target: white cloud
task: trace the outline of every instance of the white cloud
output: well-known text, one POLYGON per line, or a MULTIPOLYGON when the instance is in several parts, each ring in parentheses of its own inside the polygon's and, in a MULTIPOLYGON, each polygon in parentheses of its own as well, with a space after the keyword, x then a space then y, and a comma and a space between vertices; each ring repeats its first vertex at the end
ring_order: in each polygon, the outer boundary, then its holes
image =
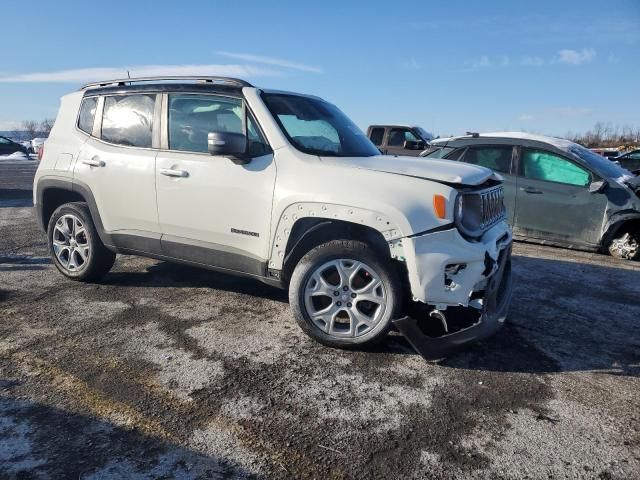
POLYGON ((584 107, 560 106, 558 107, 551 107, 532 113, 523 113, 518 116, 516 120, 523 122, 528 122, 536 120, 544 120, 550 118, 574 118, 587 117, 593 114, 593 109, 584 107))
POLYGON ((303 64, 284 59, 277 58, 246 53, 239 53, 224 51, 217 51, 216 54, 227 57, 255 63, 259 63, 292 69, 314 73, 323 73, 323 69, 320 67, 303 64))
POLYGON ((595 58, 596 54, 595 50, 591 48, 587 49, 585 48, 580 51, 569 49, 563 49, 558 51, 558 62, 565 63, 575 65, 591 62, 595 58))
POLYGON ((243 77, 274 76, 280 75, 280 71, 247 65, 237 65, 212 64, 208 65, 145 65, 125 67, 88 68, 10 75, 0 76, 0 83, 39 82, 54 82, 79 83, 120 78, 127 78, 127 70, 132 77, 163 76, 216 76, 243 77))
POLYGON ((418 70, 422 68, 422 64, 415 59, 416 58, 412 58, 409 60, 405 61, 401 63, 402 68, 409 70, 418 70))
POLYGON ((471 67, 475 69, 480 68, 485 68, 491 66, 491 62, 488 56, 486 55, 482 55, 471 63, 471 67))
POLYGON ((593 113, 592 109, 584 107, 557 107, 549 109, 549 113, 555 116, 566 118, 572 118, 588 116, 593 113))
POLYGON ((520 64, 526 66, 530 66, 539 67, 545 65, 545 61, 542 57, 538 56, 523 56, 520 60, 520 64))

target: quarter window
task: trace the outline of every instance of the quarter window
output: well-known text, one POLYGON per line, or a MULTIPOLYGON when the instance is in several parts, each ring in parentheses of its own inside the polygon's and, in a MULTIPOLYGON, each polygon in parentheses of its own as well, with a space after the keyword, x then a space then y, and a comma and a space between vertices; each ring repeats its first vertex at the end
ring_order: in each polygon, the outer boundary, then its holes
POLYGON ((589 172, 569 161, 559 156, 546 151, 530 149, 523 149, 523 153, 521 163, 521 174, 527 178, 554 182, 577 186, 585 186, 589 184, 590 178, 589 172))
POLYGON ((92 133, 94 122, 97 104, 97 97, 90 97, 84 99, 81 105, 79 117, 78 122, 78 128, 88 134, 92 133))
POLYGON ((105 141, 120 145, 148 148, 152 146, 152 133, 155 102, 155 95, 128 95, 126 96, 110 96, 105 98, 101 137, 105 141))
POLYGON ((384 128, 373 128, 371 131, 370 138, 374 145, 378 146, 382 145, 384 134, 384 128))
POLYGON ((463 162, 482 166, 501 173, 510 173, 511 167, 512 152, 513 148, 509 146, 507 147, 472 147, 468 148, 462 159, 463 162))

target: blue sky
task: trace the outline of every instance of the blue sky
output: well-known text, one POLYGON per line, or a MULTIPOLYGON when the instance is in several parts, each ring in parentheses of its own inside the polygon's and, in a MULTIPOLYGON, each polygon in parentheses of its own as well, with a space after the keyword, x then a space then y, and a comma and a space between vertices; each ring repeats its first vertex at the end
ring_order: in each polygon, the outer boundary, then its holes
POLYGON ((396 122, 417 124, 441 136, 471 130, 484 131, 509 129, 561 135, 590 129, 597 120, 640 128, 640 0, 439 1, 369 2, 342 1, 302 2, 157 1, 98 2, 3 0, 1 34, 4 44, 0 73, 0 130, 11 129, 22 120, 54 117, 61 96, 89 80, 125 75, 128 68, 133 75, 164 73, 229 74, 245 77, 257 85, 316 94, 338 105, 364 129, 370 123, 396 122))

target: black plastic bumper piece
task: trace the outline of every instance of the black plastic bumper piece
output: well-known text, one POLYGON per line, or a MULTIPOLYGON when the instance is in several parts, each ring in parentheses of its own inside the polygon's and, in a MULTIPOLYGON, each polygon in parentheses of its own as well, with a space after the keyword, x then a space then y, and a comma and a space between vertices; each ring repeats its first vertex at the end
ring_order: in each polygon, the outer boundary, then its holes
POLYGON ((483 310, 479 322, 471 326, 450 334, 446 334, 438 337, 431 337, 424 334, 419 325, 419 320, 408 316, 392 321, 415 350, 427 360, 435 360, 444 358, 454 350, 466 344, 484 339, 492 335, 504 325, 511 301, 512 293, 511 270, 511 243, 499 253, 498 268, 488 281, 485 291, 483 310))

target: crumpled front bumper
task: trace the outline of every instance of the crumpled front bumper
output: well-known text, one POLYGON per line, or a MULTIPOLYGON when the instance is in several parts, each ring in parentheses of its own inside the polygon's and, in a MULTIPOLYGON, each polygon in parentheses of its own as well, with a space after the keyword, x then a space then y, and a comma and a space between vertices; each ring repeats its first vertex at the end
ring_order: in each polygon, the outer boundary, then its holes
POLYGON ((447 307, 464 307, 478 311, 478 320, 468 327, 436 337, 428 336, 421 327, 420 322, 437 321, 430 317, 419 319, 408 316, 394 321, 397 328, 423 357, 430 359, 442 358, 453 349, 462 345, 488 337, 497 331, 505 323, 512 297, 511 264, 511 253, 512 237, 509 227, 504 223, 491 228, 478 242, 469 242, 454 230, 425 235, 411 245, 404 244, 403 249, 407 255, 407 266, 414 299, 433 306, 447 316, 447 307), (446 268, 451 265, 466 265, 455 274, 446 275, 446 268), (408 259, 414 252, 413 265, 408 259), (411 265, 415 269, 412 276, 411 265))

